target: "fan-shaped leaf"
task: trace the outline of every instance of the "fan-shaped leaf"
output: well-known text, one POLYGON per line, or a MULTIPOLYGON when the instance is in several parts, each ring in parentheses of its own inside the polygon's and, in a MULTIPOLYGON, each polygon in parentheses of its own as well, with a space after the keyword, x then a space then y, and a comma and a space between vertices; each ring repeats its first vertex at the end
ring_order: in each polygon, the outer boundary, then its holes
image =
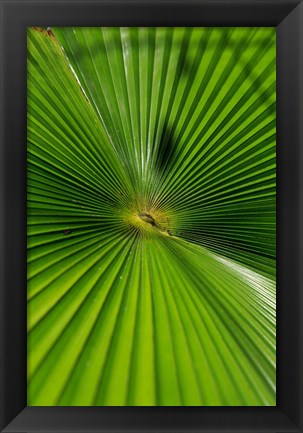
POLYGON ((268 28, 57 28, 50 30, 32 28, 28 35, 28 405, 275 405, 275 30, 268 28))

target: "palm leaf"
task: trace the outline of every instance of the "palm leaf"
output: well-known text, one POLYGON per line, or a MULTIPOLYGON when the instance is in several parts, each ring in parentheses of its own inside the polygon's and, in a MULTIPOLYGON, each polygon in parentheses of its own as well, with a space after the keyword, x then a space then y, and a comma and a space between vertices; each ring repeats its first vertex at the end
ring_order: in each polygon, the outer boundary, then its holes
POLYGON ((275 30, 267 28, 55 28, 51 31, 33 27, 28 34, 28 405, 250 405, 275 405, 275 49, 275 30))

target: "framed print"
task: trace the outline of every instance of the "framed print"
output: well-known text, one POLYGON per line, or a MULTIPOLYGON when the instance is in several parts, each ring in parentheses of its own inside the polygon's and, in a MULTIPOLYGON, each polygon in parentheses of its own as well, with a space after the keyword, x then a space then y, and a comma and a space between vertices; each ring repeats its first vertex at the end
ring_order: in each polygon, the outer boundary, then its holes
POLYGON ((3 1, 2 5, 2 181, 1 330, 1 427, 3 432, 42 431, 267 431, 302 432, 302 322, 302 240, 301 236, 302 144, 302 1, 221 1, 217 2, 83 1, 3 1))

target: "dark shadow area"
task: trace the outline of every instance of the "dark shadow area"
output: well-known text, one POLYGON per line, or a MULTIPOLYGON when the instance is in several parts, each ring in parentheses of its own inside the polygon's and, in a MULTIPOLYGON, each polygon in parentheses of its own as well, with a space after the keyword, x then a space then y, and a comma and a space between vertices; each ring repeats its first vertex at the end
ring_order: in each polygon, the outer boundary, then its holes
POLYGON ((166 170, 168 170, 174 158, 175 150, 173 134, 172 130, 168 124, 164 122, 159 143, 156 160, 156 166, 158 170, 162 173, 166 170))

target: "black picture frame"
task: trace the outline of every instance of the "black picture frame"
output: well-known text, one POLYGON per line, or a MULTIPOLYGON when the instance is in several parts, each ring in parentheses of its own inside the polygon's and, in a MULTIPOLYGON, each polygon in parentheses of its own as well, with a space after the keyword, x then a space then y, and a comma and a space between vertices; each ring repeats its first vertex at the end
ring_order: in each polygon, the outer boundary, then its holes
POLYGON ((118 0, 39 0, 1 0, 1 189, 1 379, 1 431, 6 433, 21 432, 194 432, 302 432, 302 218, 302 147, 303 13, 302 0, 118 0), (277 33, 277 224, 277 407, 31 407, 26 407, 26 118, 26 27, 31 26, 53 26, 72 26, 276 26, 277 33))

